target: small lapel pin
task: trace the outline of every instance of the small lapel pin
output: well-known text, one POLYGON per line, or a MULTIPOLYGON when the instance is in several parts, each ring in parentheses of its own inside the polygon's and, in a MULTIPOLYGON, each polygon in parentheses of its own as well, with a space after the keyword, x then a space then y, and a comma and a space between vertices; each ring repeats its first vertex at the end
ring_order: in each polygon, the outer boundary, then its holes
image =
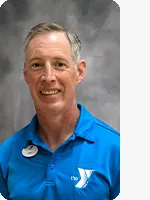
POLYGON ((22 155, 25 157, 31 157, 35 156, 38 152, 38 148, 37 147, 33 145, 30 145, 28 146, 22 150, 22 155))

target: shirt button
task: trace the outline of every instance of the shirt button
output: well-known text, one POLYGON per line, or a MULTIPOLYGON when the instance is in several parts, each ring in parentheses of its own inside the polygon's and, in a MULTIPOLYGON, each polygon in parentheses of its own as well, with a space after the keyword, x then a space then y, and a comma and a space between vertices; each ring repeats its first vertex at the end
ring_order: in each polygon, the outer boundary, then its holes
POLYGON ((54 169, 54 164, 53 164, 49 167, 52 169, 54 169))

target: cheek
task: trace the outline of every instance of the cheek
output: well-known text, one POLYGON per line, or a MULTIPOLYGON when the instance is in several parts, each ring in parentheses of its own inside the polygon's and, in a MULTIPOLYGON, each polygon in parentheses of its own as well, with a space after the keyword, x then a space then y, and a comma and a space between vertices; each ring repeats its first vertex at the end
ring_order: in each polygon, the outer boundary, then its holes
POLYGON ((30 75, 28 78, 28 83, 29 89, 31 93, 32 94, 36 93, 36 89, 38 84, 38 80, 37 77, 33 76, 30 75))
POLYGON ((70 87, 70 89, 75 87, 76 83, 76 81, 75 76, 69 74, 68 76, 62 77, 60 81, 61 81, 61 82, 64 86, 64 87, 69 89, 70 87))
POLYGON ((68 72, 67 77, 67 78, 69 81, 70 82, 73 84, 74 83, 76 83, 77 76, 77 72, 75 71, 71 71, 73 72, 68 72))
POLYGON ((29 74, 28 79, 29 85, 36 85, 37 81, 38 83, 39 77, 37 75, 33 74, 29 74))

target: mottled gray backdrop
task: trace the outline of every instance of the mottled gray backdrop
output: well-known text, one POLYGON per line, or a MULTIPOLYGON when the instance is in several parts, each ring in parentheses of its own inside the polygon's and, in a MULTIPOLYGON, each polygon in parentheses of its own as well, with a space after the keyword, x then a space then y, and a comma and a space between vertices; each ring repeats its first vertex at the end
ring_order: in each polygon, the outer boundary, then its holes
POLYGON ((34 109, 32 101, 30 97, 28 89, 23 79, 23 41, 26 34, 31 27, 41 22, 55 22, 65 26, 78 34, 82 42, 82 58, 87 61, 87 71, 86 76, 82 84, 77 87, 77 100, 85 105, 86 108, 94 115, 104 121, 118 130, 120 129, 120 8, 114 1, 110 0, 7 0, 0 9, 0 140, 5 139, 24 126, 30 121, 34 113, 34 109))

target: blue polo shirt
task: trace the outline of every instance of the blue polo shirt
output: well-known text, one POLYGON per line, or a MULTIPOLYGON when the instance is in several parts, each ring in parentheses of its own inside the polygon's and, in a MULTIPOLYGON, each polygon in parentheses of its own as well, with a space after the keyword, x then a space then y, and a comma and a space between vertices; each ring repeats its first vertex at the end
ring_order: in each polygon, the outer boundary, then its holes
POLYGON ((80 110, 80 116, 75 129, 71 137, 61 145, 59 147, 54 153, 49 148, 38 136, 36 130, 36 126, 38 122, 37 116, 35 115, 30 123, 22 129, 3 142, 0 147, 0 192, 6 199, 17 200, 113 200, 119 195, 120 189, 120 138, 119 133, 109 126, 91 115, 83 105, 79 104, 77 105, 80 110), (36 155, 32 157, 26 157, 22 154, 22 150, 28 146, 33 145, 37 147, 38 151, 36 155))

